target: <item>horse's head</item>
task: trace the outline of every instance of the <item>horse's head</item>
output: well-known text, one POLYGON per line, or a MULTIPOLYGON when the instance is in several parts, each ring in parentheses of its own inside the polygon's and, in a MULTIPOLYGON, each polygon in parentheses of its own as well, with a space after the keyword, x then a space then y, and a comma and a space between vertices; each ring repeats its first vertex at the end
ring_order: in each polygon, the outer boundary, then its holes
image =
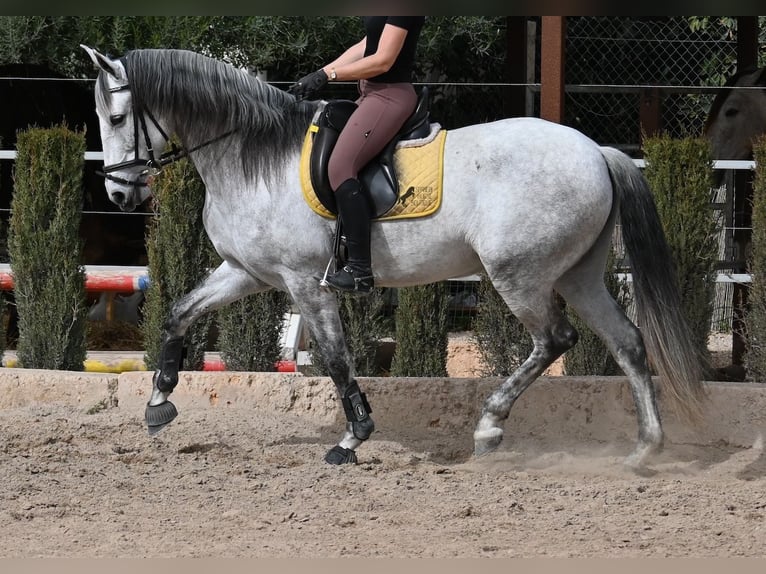
POLYGON ((705 136, 710 139, 713 159, 730 160, 748 160, 752 158, 753 148, 753 138, 766 132, 766 72, 766 68, 756 70, 749 70, 738 74, 729 79, 726 84, 729 89, 721 90, 714 100, 705 127, 705 136))
POLYGON ((89 47, 81 45, 91 58, 99 71, 95 90, 96 110, 98 115, 104 156, 104 173, 106 180, 105 186, 110 199, 124 211, 132 211, 150 196, 149 181, 162 167, 156 162, 154 150, 162 150, 167 142, 167 136, 148 112, 135 102, 126 68, 122 60, 114 60, 89 47))

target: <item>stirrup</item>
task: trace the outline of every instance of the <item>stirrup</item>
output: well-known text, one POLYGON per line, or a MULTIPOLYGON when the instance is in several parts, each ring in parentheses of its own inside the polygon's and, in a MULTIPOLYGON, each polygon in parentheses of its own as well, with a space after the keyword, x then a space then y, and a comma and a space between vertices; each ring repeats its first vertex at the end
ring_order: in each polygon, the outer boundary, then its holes
POLYGON ((328 286, 341 291, 360 294, 367 294, 371 292, 374 286, 374 281, 372 273, 370 269, 358 269, 347 264, 340 270, 331 275, 325 277, 323 282, 328 286))

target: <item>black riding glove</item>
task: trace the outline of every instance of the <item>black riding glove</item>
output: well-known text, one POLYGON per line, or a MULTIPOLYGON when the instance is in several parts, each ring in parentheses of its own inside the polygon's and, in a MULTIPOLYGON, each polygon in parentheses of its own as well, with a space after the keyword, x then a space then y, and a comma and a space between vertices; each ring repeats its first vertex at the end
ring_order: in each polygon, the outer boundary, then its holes
POLYGON ((305 76, 288 88, 288 92, 294 95, 300 101, 312 95, 326 85, 328 81, 328 77, 322 68, 305 76))

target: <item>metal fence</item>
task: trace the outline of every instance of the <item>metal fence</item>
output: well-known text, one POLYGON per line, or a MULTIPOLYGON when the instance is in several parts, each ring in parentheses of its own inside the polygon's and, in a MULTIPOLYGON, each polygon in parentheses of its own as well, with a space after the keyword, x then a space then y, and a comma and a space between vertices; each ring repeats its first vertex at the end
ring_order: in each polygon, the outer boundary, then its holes
POLYGON ((661 123, 663 130, 673 137, 699 136, 715 90, 699 89, 719 87, 736 68, 736 38, 721 38, 719 27, 693 32, 687 16, 650 18, 638 17, 573 17, 567 19, 565 122, 579 129, 600 143, 615 146, 635 155, 640 145, 640 113, 642 97, 648 89, 657 88, 661 99, 661 123))

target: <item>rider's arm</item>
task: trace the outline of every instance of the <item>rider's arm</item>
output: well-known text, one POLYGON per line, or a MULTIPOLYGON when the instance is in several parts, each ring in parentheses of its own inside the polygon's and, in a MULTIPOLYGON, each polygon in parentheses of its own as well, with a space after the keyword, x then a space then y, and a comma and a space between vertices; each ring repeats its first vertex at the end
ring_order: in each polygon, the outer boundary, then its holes
POLYGON ((332 67, 337 69, 342 66, 355 62, 363 58, 366 45, 366 37, 346 50, 346 51, 324 68, 328 75, 332 67))
POLYGON ((370 78, 382 74, 389 70, 396 60, 404 43, 408 30, 390 24, 386 24, 381 35, 377 51, 373 54, 363 57, 366 42, 366 38, 347 50, 342 56, 323 68, 329 78, 334 67, 336 75, 335 81, 346 80, 356 80, 370 78))

